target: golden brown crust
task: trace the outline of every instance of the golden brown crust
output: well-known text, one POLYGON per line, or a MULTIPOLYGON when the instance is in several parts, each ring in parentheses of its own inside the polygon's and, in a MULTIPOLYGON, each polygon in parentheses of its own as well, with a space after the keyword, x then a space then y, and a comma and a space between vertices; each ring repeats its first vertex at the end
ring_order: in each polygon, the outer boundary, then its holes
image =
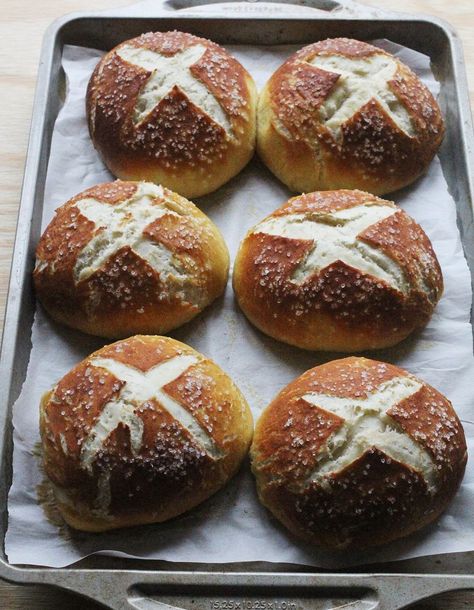
MULTIPOLYGON (((432 387, 395 366, 363 358, 350 357, 313 368, 289 384, 264 411, 257 423, 251 451, 253 471, 256 477, 259 496, 262 502, 292 533, 314 544, 336 548, 361 548, 382 544, 406 535, 435 520, 450 502, 461 482, 467 458, 466 443, 462 426, 450 402, 432 387), (327 474, 324 482, 311 475, 317 468, 318 456, 325 452, 336 434, 343 428, 345 418, 302 398, 311 393, 348 398, 347 402, 369 398, 390 380, 405 380, 416 384, 413 394, 394 403, 387 411, 391 427, 410 438, 431 457, 436 483, 435 491, 429 491, 425 473, 413 467, 409 460, 390 458, 392 447, 386 452, 374 443, 341 470, 327 474)), ((333 449, 334 460, 338 451, 333 449)))
POLYGON ((317 57, 370 58, 376 56, 393 57, 379 48, 359 41, 341 38, 322 41, 305 47, 293 55, 274 73, 260 94, 258 112, 258 152, 271 171, 293 190, 299 192, 343 188, 357 188, 379 194, 391 192, 413 182, 427 167, 441 144, 444 133, 444 124, 438 104, 428 89, 408 67, 394 57, 397 67, 395 74, 387 83, 390 91, 409 115, 414 133, 410 134, 401 129, 378 101, 373 99, 358 109, 341 126, 341 140, 337 139, 320 116, 320 109, 340 82, 340 74, 319 68, 309 62, 317 57))
POLYGON ((54 484, 58 506, 66 521, 74 527, 88 531, 101 531, 138 524, 164 521, 190 509, 217 491, 235 473, 248 450, 253 430, 251 413, 243 396, 229 378, 217 365, 188 346, 169 338, 154 336, 136 336, 105 347, 90 355, 62 378, 54 388, 42 398, 40 419, 45 472, 54 484), (205 449, 199 438, 174 417, 159 397, 133 403, 135 415, 142 421, 143 427, 140 446, 134 446, 130 426, 123 422, 114 426, 93 458, 89 470, 83 456, 93 430, 107 403, 120 397, 126 383, 115 374, 93 363, 94 359, 111 359, 146 374, 152 368, 182 356, 192 356, 196 361, 162 388, 166 395, 186 409, 200 427, 212 440, 219 454, 212 455, 205 449), (101 489, 104 479, 109 487, 106 495, 101 489))
POLYGON ((387 347, 395 344, 407 337, 411 332, 427 323, 443 290, 442 274, 430 241, 419 225, 393 203, 359 191, 324 191, 293 198, 252 229, 242 241, 234 264, 233 285, 239 305, 252 323, 271 337, 305 349, 350 352, 387 347), (298 283, 292 280, 295 270, 299 269, 315 246, 315 241, 308 239, 299 239, 259 232, 259 226, 269 219, 302 215, 308 220, 315 216, 352 208, 360 205, 393 207, 398 211, 357 234, 357 240, 381 253, 394 262, 404 277, 405 287, 403 292, 382 279, 338 259, 298 283))
MULTIPOLYGON (((146 183, 116 181, 96 186, 81 193, 59 208, 40 240, 37 249, 37 263, 34 273, 34 281, 38 297, 49 314, 59 322, 88 333, 108 337, 123 337, 138 333, 164 333, 189 321, 223 292, 227 281, 229 259, 226 245, 216 226, 194 204, 164 188, 161 196, 152 197, 149 204, 164 206, 165 213, 143 227, 141 236, 150 243, 164 246, 185 277, 180 284, 170 277, 160 275, 159 266, 152 266, 146 256, 125 245, 104 259, 94 272, 84 277, 77 276, 77 263, 88 244, 102 232, 101 226, 82 214, 77 204, 83 200, 92 199, 106 206, 117 206, 138 194, 140 188, 147 188, 146 183)), ((100 256, 100 250, 91 256, 91 261, 100 256)))
POLYGON ((146 180, 161 184, 188 197, 197 197, 215 190, 239 172, 251 158, 255 147, 257 95, 253 79, 237 60, 214 42, 185 33, 176 31, 148 33, 122 43, 105 55, 96 67, 89 83, 87 95, 87 110, 90 134, 96 148, 113 174, 125 180, 146 180), (147 49, 167 57, 181 53, 197 43, 207 49, 200 59, 189 68, 191 74, 211 92, 226 115, 230 126, 229 132, 211 118, 205 109, 196 106, 180 88, 175 86, 144 119, 137 123, 133 118, 137 99, 153 72, 120 58, 118 52, 128 46, 147 49))

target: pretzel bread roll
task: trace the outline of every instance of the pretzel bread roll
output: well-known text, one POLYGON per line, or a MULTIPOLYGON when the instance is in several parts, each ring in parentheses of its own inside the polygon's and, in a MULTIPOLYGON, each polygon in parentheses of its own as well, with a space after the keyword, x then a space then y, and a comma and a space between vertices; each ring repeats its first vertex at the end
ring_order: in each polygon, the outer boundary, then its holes
POLYGON ((383 544, 405 536, 434 521, 445 509, 460 485, 467 460, 466 442, 462 426, 449 400, 428 384, 393 365, 363 358, 350 357, 314 367, 287 385, 262 414, 257 423, 251 451, 252 464, 260 500, 293 534, 312 544, 338 549, 356 549, 383 544))
POLYGON ((340 190, 317 192, 293 198, 249 231, 241 244, 234 264, 233 285, 240 307, 251 322, 264 333, 276 339, 304 349, 313 350, 354 352, 391 346, 406 338, 411 332, 427 323, 442 293, 443 285, 441 270, 429 239, 418 224, 393 203, 364 192, 340 190))
POLYGON ((161 184, 187 197, 196 197, 212 192, 237 174, 252 157, 255 145, 257 93, 253 79, 240 63, 220 46, 208 40, 184 32, 147 33, 120 44, 105 55, 98 64, 89 82, 86 103, 90 135, 95 147, 112 174, 124 180, 146 180, 161 184))
POLYGON ((257 146, 260 156, 272 172, 291 189, 297 192, 344 188, 356 188, 379 194, 391 192, 411 183, 425 171, 440 146, 444 133, 444 124, 439 106, 430 91, 410 69, 391 54, 369 44, 352 39, 338 38, 325 40, 306 46, 289 58, 271 77, 260 94, 258 110, 258 129, 257 146))
POLYGON ((104 347, 90 355, 63 377, 52 390, 44 395, 41 404, 40 424, 45 472, 53 485, 58 508, 67 523, 76 529, 94 532, 135 525, 165 521, 191 509, 219 490, 237 470, 248 451, 253 431, 252 417, 245 399, 229 377, 212 361, 190 347, 170 338, 155 336, 135 336, 104 347))
POLYGON ((63 324, 90 334, 113 338, 129 336, 136 333, 165 333, 192 319, 224 291, 228 276, 229 258, 226 245, 217 227, 194 204, 173 192, 151 183, 116 181, 95 186, 79 194, 60 207, 42 236, 37 247, 34 280, 37 295, 51 317, 63 324))

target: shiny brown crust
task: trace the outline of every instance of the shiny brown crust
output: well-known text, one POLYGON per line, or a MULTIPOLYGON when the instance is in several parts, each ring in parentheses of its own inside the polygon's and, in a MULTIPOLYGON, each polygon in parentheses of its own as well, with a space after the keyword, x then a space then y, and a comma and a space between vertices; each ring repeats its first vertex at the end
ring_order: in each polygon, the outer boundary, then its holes
POLYGON ((257 423, 251 451, 253 469, 261 502, 295 535, 312 544, 335 548, 362 548, 382 544, 407 535, 432 522, 442 513, 455 494, 462 479, 467 458, 466 443, 462 426, 449 400, 433 388, 396 366, 363 358, 350 357, 313 368, 289 384, 264 411, 257 423), (317 392, 333 396, 362 399, 393 377, 408 377, 422 384, 418 391, 387 410, 393 425, 410 437, 430 455, 437 471, 438 485, 435 495, 428 493, 424 476, 409 465, 391 458, 374 446, 341 471, 328 475, 329 483, 324 486, 308 479, 309 474, 313 471, 318 453, 323 450, 331 436, 342 427, 345 419, 309 403, 301 397, 308 393, 317 392))
POLYGON ((319 108, 329 96, 340 78, 339 74, 323 70, 307 62, 315 57, 337 55, 352 58, 368 57, 375 54, 390 55, 381 49, 360 41, 340 38, 326 40, 306 46, 289 58, 271 77, 260 94, 258 110, 258 127, 257 146, 259 154, 270 170, 292 190, 298 192, 344 188, 357 188, 377 194, 389 193, 413 182, 425 171, 441 144, 444 133, 444 123, 439 106, 429 90, 409 68, 397 59, 398 68, 393 79, 388 83, 391 90, 409 113, 415 133, 412 137, 399 128, 378 102, 371 100, 342 125, 343 140, 339 143, 319 118, 319 108))
POLYGON ((136 336, 107 346, 90 355, 67 374, 42 398, 40 422, 45 472, 53 483, 58 507, 66 522, 74 528, 86 531, 103 531, 115 528, 164 521, 191 509, 221 488, 238 469, 249 448, 253 430, 252 416, 244 398, 232 381, 217 365, 188 346, 170 338, 154 336, 136 336), (108 371, 89 364, 94 357, 111 358, 144 372, 155 366, 179 355, 194 355, 200 360, 163 388, 166 393, 186 408, 213 439, 222 454, 217 458, 211 457, 188 431, 156 400, 136 404, 136 413, 143 422, 143 440, 139 452, 132 452, 130 432, 128 426, 120 423, 109 435, 102 450, 98 452, 89 473, 81 463, 81 448, 107 402, 119 394, 124 383, 108 371), (110 495, 108 507, 98 508, 99 479, 108 473, 110 477, 110 495))
POLYGON ((226 245, 217 227, 192 202, 164 188, 162 201, 170 211, 145 228, 143 235, 151 240, 164 245, 184 267, 189 277, 189 295, 182 296, 178 291, 173 291, 169 280, 162 281, 158 272, 128 246, 122 247, 89 277, 78 281, 74 276, 74 268, 79 255, 94 236, 101 232, 93 222, 81 214, 75 204, 86 197, 114 206, 132 197, 142 183, 116 181, 95 186, 74 197, 58 209, 55 216, 40 239, 36 252, 37 260, 34 276, 36 294, 51 317, 63 324, 90 334, 113 338, 126 337, 137 333, 162 334, 187 322, 199 313, 224 291, 228 276, 229 258, 226 245))
POLYGON ((94 144, 107 166, 114 175, 125 180, 146 180, 161 184, 187 197, 196 197, 212 192, 239 172, 252 157, 255 145, 257 92, 252 78, 239 62, 218 45, 208 40, 184 32, 147 33, 122 43, 105 55, 98 64, 90 80, 87 93, 87 111, 90 135, 94 144), (201 59, 190 68, 192 75, 206 86, 219 102, 230 123, 232 136, 228 135, 222 126, 212 120, 204 110, 197 108, 176 85, 146 118, 137 124, 133 119, 133 111, 138 95, 152 73, 117 56, 117 51, 126 45, 145 48, 166 56, 172 56, 198 43, 207 49, 201 59))
MULTIPOLYGON (((442 293, 443 283, 441 271, 430 241, 419 225, 400 208, 395 214, 369 227, 358 236, 359 240, 375 247, 396 262, 403 271, 409 286, 408 293, 403 293, 382 280, 339 261, 310 276, 300 285, 290 281, 295 268, 302 262, 313 247, 312 241, 258 233, 258 225, 252 228, 241 243, 234 265, 233 286, 240 307, 254 325, 269 336, 304 349, 315 350, 352 352, 391 346, 406 338, 411 332, 427 323, 442 293)), ((291 199, 267 218, 296 214, 332 212, 363 204, 392 206, 396 208, 395 204, 364 192, 340 190, 310 193, 291 199)))

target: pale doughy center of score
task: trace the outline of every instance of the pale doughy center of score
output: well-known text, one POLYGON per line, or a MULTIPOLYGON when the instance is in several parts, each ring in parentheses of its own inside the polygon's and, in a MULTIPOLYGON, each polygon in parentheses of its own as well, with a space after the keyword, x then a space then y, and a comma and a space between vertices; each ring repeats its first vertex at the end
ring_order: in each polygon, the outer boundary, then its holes
POLYGON ((337 415, 345 420, 342 426, 328 440, 324 450, 319 457, 316 467, 307 479, 307 483, 315 482, 325 487, 329 485, 328 477, 336 475, 362 456, 365 452, 375 447, 381 451, 390 459, 407 465, 423 477, 427 485, 430 494, 435 494, 439 486, 436 466, 429 452, 411 438, 386 412, 421 389, 422 384, 408 377, 400 377, 389 380, 381 385, 364 399, 332 396, 318 393, 309 393, 301 397, 307 402, 337 415))
POLYGON ((150 77, 140 92, 134 111, 134 122, 139 123, 144 120, 155 107, 176 87, 197 107, 206 114, 216 123, 223 128, 228 136, 232 136, 232 130, 230 122, 216 97, 203 83, 194 77, 190 70, 191 66, 199 61, 206 51, 206 47, 198 44, 187 48, 170 56, 165 56, 150 50, 127 45, 120 48, 116 51, 117 55, 127 62, 140 67, 152 73, 150 77))
POLYGON ((376 54, 363 58, 351 58, 340 55, 317 55, 307 63, 328 72, 341 75, 328 97, 319 108, 320 118, 336 140, 342 140, 342 126, 355 114, 371 100, 375 100, 400 129, 409 136, 414 137, 415 133, 410 115, 404 105, 389 87, 389 81, 394 78, 398 67, 397 62, 391 57, 381 54, 376 54))
MULTIPOLYGON (((187 430, 197 445, 213 459, 218 459, 223 455, 213 439, 188 410, 166 393, 164 387, 179 377, 190 367, 198 363, 198 358, 193 355, 179 355, 155 366, 145 372, 110 358, 96 357, 90 361, 90 365, 104 369, 125 383, 118 396, 104 405, 100 415, 84 441, 82 446, 80 459, 81 465, 85 470, 92 472, 92 465, 98 453, 102 450, 107 439, 120 423, 128 427, 132 452, 135 456, 141 451, 144 421, 134 412, 140 408, 144 408, 147 401, 157 401, 181 426, 187 430)), ((105 516, 110 505, 110 470, 101 474, 98 481, 97 514, 105 516)))
POLYGON ((358 239, 358 235, 372 225, 396 213, 397 209, 389 206, 369 205, 360 205, 334 212, 309 212, 305 214, 292 214, 270 218, 257 225, 253 231, 256 235, 261 233, 294 239, 309 240, 314 242, 313 248, 302 262, 294 270, 291 281, 297 284, 302 284, 310 277, 337 261, 341 261, 349 266, 380 279, 401 292, 406 294, 409 289, 404 273, 397 263, 378 249, 358 239))

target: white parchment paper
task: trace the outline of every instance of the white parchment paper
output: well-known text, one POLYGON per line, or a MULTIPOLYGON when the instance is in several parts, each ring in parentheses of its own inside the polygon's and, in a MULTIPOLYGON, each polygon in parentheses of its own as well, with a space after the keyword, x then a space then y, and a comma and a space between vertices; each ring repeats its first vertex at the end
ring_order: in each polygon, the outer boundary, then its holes
MULTIPOLYGON (((375 551, 356 554, 319 552, 293 539, 258 503, 248 463, 222 491, 196 509, 168 523, 97 535, 80 533, 53 524, 38 501, 38 487, 43 479, 36 450, 39 439, 38 416, 40 396, 74 365, 105 341, 57 326, 38 307, 32 333, 32 349, 27 378, 13 412, 14 434, 13 481, 9 496, 9 520, 5 547, 10 563, 64 566, 95 552, 183 562, 207 562, 268 561, 334 567, 474 549, 474 469, 470 461, 462 488, 439 522, 408 538, 375 551)), ((426 329, 394 348, 366 355, 398 364, 429 382, 450 398, 463 421, 470 448, 474 453, 474 376, 472 334, 469 318, 471 300, 470 279, 456 224, 455 203, 449 193, 437 158, 426 175, 412 186, 393 195, 393 199, 420 223, 432 241, 445 277, 445 293, 426 329)), ((252 327, 237 309, 229 281, 225 296, 186 326, 171 334, 215 360, 236 381, 251 405, 255 418, 283 386, 311 367, 341 355, 308 353, 271 340, 252 327)), ((85 117, 84 99, 87 82, 102 52, 78 47, 64 47, 63 65, 68 81, 68 96, 55 124, 45 192, 43 226, 49 222, 56 207, 84 189, 112 178, 90 143, 85 117)), ((255 158, 242 173, 216 192, 196 202, 222 230, 233 259, 245 231, 284 202, 291 193, 255 158)), ((262 86, 271 73, 296 49, 292 47, 228 47, 262 86)), ((415 70, 435 94, 439 91, 425 56, 380 40, 378 44, 392 51, 415 70)))

